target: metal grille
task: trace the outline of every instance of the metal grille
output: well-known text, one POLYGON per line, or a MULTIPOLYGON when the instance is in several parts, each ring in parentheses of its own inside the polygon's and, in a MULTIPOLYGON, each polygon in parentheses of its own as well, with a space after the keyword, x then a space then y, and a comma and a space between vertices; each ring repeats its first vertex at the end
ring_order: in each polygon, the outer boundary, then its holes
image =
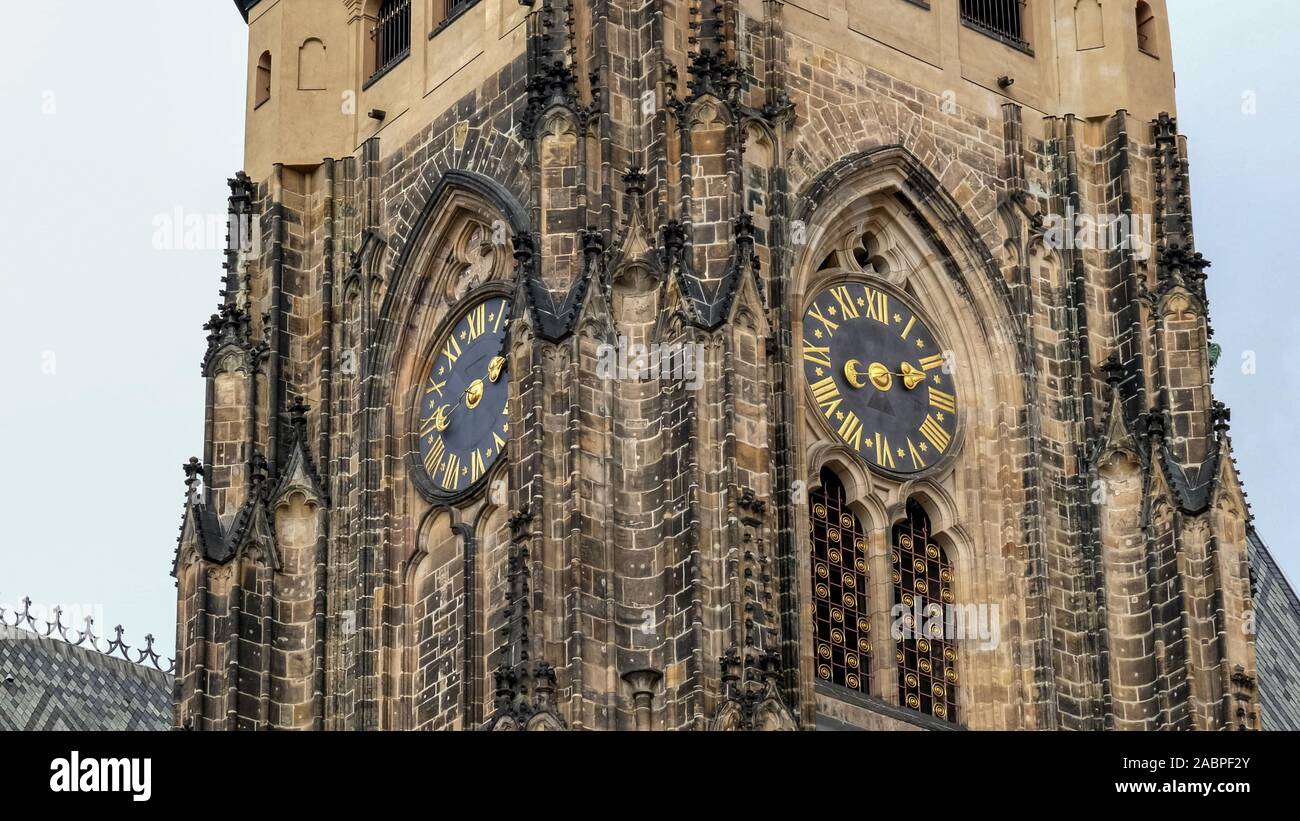
POLYGON ((446 0, 446 18, 451 18, 464 9, 478 2, 478 0, 446 0))
POLYGON ((380 9, 376 23, 371 32, 375 53, 375 69, 371 77, 380 75, 408 55, 410 51, 411 14, 410 0, 385 0, 380 9))
POLYGON ((957 654, 955 644, 945 638, 947 606, 954 602, 952 568, 942 547, 929 539, 930 521, 917 502, 908 501, 907 519, 894 527, 891 557, 895 604, 904 606, 908 612, 894 622, 902 631, 896 649, 901 703, 911 709, 956 722, 957 654))
POLYGON ((1023 0, 961 0, 961 15, 965 23, 991 36, 1017 46, 1027 48, 1029 43, 1024 39, 1023 26, 1023 0))
POLYGON ((817 678, 860 692, 868 692, 871 666, 870 615, 868 604, 868 572, 865 529, 855 515, 847 509, 844 486, 831 471, 823 471, 822 488, 811 494, 812 526, 812 560, 816 634, 815 650, 817 678))

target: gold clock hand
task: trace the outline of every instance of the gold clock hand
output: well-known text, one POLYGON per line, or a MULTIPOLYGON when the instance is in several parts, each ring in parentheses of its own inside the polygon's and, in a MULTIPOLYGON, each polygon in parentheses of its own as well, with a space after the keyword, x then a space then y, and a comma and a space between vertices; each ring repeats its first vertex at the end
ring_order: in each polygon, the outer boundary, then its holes
POLYGON ((914 389, 927 378, 924 371, 915 367, 908 362, 903 362, 901 366, 902 374, 897 374, 902 377, 905 388, 910 391, 914 389))
POLYGON ((864 388, 868 382, 882 392, 890 390, 894 374, 885 366, 879 362, 873 363, 868 367, 865 373, 866 379, 864 380, 864 374, 861 370, 862 363, 857 360, 850 360, 845 363, 843 370, 845 379, 853 388, 864 388))

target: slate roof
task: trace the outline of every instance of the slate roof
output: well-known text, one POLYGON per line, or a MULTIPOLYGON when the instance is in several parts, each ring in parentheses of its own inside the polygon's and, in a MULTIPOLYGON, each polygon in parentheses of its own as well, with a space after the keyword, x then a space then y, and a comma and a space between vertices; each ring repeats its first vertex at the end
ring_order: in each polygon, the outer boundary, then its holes
POLYGON ((235 0, 235 5, 246 22, 248 19, 248 13, 251 8, 256 5, 259 0, 235 0))
POLYGON ((1300 731, 1300 600, 1258 533, 1251 532, 1249 541, 1250 561, 1256 612, 1256 660, 1264 730, 1300 731))
POLYGON ((34 730, 88 730, 92 731, 169 730, 173 724, 172 676, 152 667, 113 657, 87 646, 76 646, 58 638, 50 638, 6 624, 0 624, 0 732, 34 730))

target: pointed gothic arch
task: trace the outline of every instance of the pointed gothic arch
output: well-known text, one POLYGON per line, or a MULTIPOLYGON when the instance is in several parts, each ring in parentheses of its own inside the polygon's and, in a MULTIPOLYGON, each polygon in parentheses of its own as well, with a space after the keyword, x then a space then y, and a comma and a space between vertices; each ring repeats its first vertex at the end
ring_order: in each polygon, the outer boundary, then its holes
MULTIPOLYGON (((1022 539, 1023 479, 984 446, 990 436, 1001 436, 1011 449, 1027 445, 1005 437, 1023 424, 1013 409, 1024 404, 1031 392, 1022 327, 1013 310, 1009 284, 984 238, 959 205, 918 158, 901 146, 886 146, 847 158, 807 185, 792 211, 806 233, 792 255, 792 300, 797 311, 808 297, 840 279, 879 279, 916 304, 955 361, 954 381, 967 406, 948 459, 909 479, 881 474, 810 423, 806 402, 795 403, 802 476, 814 477, 823 466, 834 465, 845 483, 854 485, 853 509, 874 523, 876 573, 892 576, 898 522, 923 522, 924 546, 942 558, 925 586, 938 588, 939 626, 946 624, 950 604, 967 619, 980 618, 979 629, 1002 630, 1000 607, 1014 613, 1023 591, 1016 581, 1021 556, 1007 548, 1022 539), (998 608, 971 606, 960 602, 1000 602, 998 608)), ((968 716, 960 706, 955 678, 1012 663, 1012 642, 958 644, 925 636, 886 650, 877 635, 875 697, 913 709, 948 723, 992 725, 999 719, 981 706, 968 716)), ((874 605, 886 631, 894 620, 889 611, 900 590, 874 605)), ((795 380, 800 398, 807 392, 802 373, 795 380)), ((792 358, 802 358, 802 341, 797 335, 792 358)))

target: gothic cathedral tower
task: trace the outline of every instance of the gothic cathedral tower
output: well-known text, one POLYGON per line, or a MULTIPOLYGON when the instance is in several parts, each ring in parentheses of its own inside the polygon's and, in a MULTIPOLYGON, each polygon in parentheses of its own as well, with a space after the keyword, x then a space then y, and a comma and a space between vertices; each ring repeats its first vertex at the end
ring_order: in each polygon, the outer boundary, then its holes
POLYGON ((1226 409, 1213 401, 1205 261, 1194 246, 1185 142, 1177 129, 1167 14, 1160 0, 236 0, 249 25, 246 167, 230 181, 231 242, 218 312, 209 323, 204 457, 186 466, 188 494, 174 570, 179 589, 176 725, 192 729, 811 729, 815 728, 1216 729, 1260 726, 1247 547, 1252 523, 1232 458, 1226 409))

